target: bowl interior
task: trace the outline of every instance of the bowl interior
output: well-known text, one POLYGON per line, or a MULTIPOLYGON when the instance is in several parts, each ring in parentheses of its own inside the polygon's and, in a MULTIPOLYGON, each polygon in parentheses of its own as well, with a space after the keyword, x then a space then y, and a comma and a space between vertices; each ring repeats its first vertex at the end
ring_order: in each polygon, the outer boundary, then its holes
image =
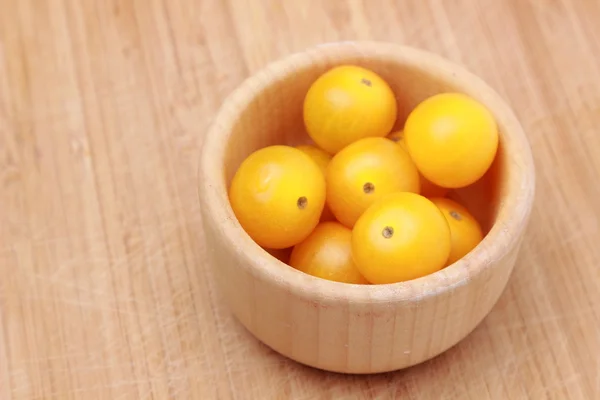
MULTIPOLYGON (((513 114, 492 89, 472 74, 436 56, 413 49, 396 46, 356 46, 349 44, 337 46, 322 46, 306 53, 294 55, 271 65, 247 81, 227 101, 205 141, 203 169, 213 168, 223 171, 223 175, 209 185, 215 196, 226 197, 229 184, 238 166, 252 152, 267 145, 311 143, 304 127, 302 113, 304 98, 310 86, 318 76, 333 66, 348 64, 360 65, 376 72, 389 83, 396 96, 398 107, 398 118, 394 129, 402 128, 407 116, 419 102, 436 93, 452 91, 465 93, 484 103, 496 117, 500 134, 499 150, 494 164, 482 179, 470 187, 453 191, 449 195, 465 205, 480 222, 487 236, 482 243, 465 258, 478 258, 466 263, 461 260, 439 272, 417 280, 435 285, 451 285, 463 282, 482 265, 489 265, 492 259, 500 257, 493 251, 506 252, 512 239, 502 233, 518 227, 529 212, 528 206, 517 214, 518 202, 530 201, 531 194, 525 188, 533 182, 528 170, 532 169, 528 145, 513 114), (490 239, 488 233, 498 230, 498 237, 490 239), (494 227, 502 219, 502 229, 494 227), (486 246, 496 247, 494 251, 486 246)), ((286 251, 273 254, 285 262, 286 251)), ((231 210, 226 209, 221 216, 233 217, 231 210)))

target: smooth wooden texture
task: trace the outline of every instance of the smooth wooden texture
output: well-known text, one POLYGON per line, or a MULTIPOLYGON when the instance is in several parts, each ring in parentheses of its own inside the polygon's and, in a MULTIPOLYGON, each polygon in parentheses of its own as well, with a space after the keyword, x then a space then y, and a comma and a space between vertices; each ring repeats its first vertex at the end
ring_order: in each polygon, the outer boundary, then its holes
POLYGON ((600 248, 599 244, 600 118, 600 4, 590 0, 372 1, 125 0, 79 1, 0 0, 0 399, 391 399, 594 399, 600 391, 600 248), (485 320, 461 343, 432 360, 403 371, 372 376, 339 375, 308 368, 279 355, 256 340, 238 323, 224 304, 207 261, 196 187, 198 148, 223 99, 246 78, 267 63, 322 42, 352 39, 384 40, 425 48, 466 66, 496 89, 515 111, 531 143, 537 170, 536 201, 515 269, 504 293, 485 320))
POLYGON ((304 364, 329 371, 360 374, 386 372, 415 365, 436 356, 454 345, 474 329, 488 313, 503 291, 514 265, 529 217, 534 197, 534 167, 529 144, 513 112, 494 91, 477 77, 460 67, 430 53, 384 42, 338 42, 319 45, 271 64, 248 79, 225 101, 205 139, 200 157, 199 193, 209 264, 213 269, 221 291, 234 314, 250 332, 274 350, 304 364), (431 95, 446 92, 462 92, 481 102, 495 116, 500 136, 500 146, 495 163, 477 185, 456 192, 475 215, 485 216, 486 237, 474 250, 461 260, 433 274, 402 283, 380 285, 348 285, 312 277, 288 267, 262 249, 245 232, 235 217, 228 198, 228 189, 233 175, 242 161, 255 150, 271 145, 306 142, 308 137, 303 128, 302 105, 309 87, 324 71, 339 65, 358 65, 375 72, 387 82, 394 92, 399 109, 397 128, 402 127, 409 111, 431 95))

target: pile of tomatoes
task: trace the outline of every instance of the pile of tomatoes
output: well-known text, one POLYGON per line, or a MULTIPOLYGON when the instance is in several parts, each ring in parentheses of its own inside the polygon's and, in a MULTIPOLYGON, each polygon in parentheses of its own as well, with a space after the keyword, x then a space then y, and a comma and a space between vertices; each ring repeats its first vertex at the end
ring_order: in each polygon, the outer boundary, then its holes
POLYGON ((462 93, 440 93, 425 99, 410 112, 402 130, 393 131, 398 115, 396 96, 386 81, 373 71, 357 66, 347 65, 333 68, 318 77, 306 94, 303 111, 305 128, 313 144, 300 146, 272 145, 253 152, 240 165, 231 183, 229 196, 232 208, 241 225, 253 240, 267 250, 292 249, 288 264, 301 271, 324 279, 355 284, 382 284, 411 280, 437 271, 465 256, 482 240, 483 234, 479 223, 465 207, 455 201, 445 197, 449 190, 465 187, 479 180, 490 167, 496 155, 498 144, 498 130, 494 117, 481 103, 462 93))

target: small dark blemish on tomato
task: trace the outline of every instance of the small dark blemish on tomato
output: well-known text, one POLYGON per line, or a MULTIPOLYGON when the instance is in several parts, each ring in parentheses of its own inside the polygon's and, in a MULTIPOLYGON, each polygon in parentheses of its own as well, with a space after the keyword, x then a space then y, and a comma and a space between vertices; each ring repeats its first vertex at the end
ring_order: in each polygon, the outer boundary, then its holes
POLYGON ((370 87, 372 86, 372 82, 369 80, 365 78, 362 78, 361 83, 365 85, 370 87))

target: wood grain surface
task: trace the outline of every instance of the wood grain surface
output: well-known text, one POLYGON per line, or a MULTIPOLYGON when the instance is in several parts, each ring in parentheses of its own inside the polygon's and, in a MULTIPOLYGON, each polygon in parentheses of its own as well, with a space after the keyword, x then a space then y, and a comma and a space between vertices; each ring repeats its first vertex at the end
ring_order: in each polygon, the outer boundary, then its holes
POLYGON ((136 0, 0 0, 0 399, 478 399, 596 399, 600 392, 600 123, 600 2, 590 0, 372 1, 136 0), (460 344, 431 361, 403 371, 371 376, 340 375, 307 368, 277 355, 246 332, 224 306, 206 264, 196 185, 197 157, 203 136, 221 102, 243 79, 274 59, 322 42, 352 39, 386 40, 428 49, 466 66, 493 86, 514 108, 531 142, 537 167, 537 199, 514 275, 496 307, 478 328, 460 344))

